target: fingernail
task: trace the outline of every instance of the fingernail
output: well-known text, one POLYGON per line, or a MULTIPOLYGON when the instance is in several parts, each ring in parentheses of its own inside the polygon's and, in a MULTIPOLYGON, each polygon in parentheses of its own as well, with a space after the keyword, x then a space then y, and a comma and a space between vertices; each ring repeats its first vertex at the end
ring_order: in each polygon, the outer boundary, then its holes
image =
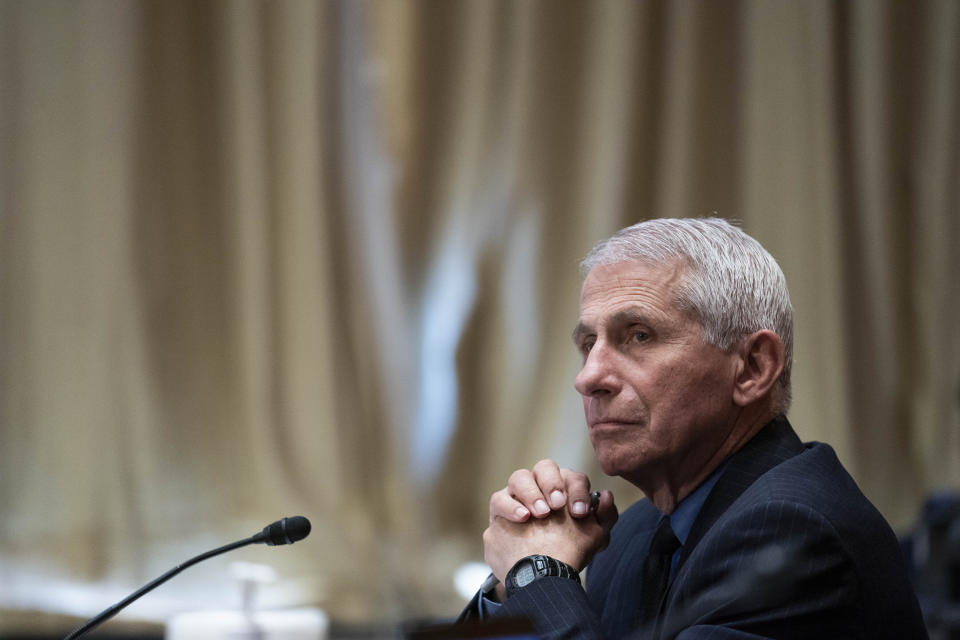
POLYGON ((534 503, 533 508, 534 512, 541 515, 546 513, 550 511, 550 509, 544 500, 540 499, 534 503))
POLYGON ((515 509, 515 513, 518 518, 525 518, 529 515, 529 511, 525 507, 521 506, 515 509))
POLYGON ((550 495, 550 500, 553 508, 559 508, 563 506, 565 502, 565 498, 563 493, 558 490, 554 490, 550 495))
POLYGON ((582 501, 576 501, 572 506, 572 510, 574 514, 581 515, 586 514, 587 510, 587 504, 582 501))

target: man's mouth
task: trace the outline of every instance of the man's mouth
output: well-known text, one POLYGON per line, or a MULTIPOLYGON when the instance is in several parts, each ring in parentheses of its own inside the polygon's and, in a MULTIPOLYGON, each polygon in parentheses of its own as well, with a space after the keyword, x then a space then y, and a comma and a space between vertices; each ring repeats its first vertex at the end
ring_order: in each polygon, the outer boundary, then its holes
POLYGON ((629 429, 636 428, 637 424, 635 421, 615 418, 608 418, 595 419, 589 422, 589 429, 592 431, 601 431, 629 429))

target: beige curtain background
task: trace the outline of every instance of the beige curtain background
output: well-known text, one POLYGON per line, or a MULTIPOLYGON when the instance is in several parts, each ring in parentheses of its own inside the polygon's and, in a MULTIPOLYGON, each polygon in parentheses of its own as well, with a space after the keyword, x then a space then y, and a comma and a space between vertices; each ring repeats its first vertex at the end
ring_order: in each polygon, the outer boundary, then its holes
POLYGON ((626 507, 638 493, 595 469, 572 381, 579 363, 569 337, 578 310, 578 261, 595 241, 643 217, 718 215, 737 219, 777 257, 788 277, 797 316, 794 423, 804 438, 830 441, 868 495, 900 531, 907 531, 928 491, 960 486, 960 154, 960 2, 423 0, 256 1, 0 1, 0 632, 47 617, 53 627, 90 615, 186 558, 299 512, 311 518, 315 532, 295 547, 246 550, 192 569, 130 610, 129 617, 150 619, 201 606, 235 606, 230 560, 267 562, 282 576, 262 597, 269 606, 319 604, 338 621, 370 623, 457 613, 450 575, 462 562, 480 560, 487 499, 513 469, 549 456, 588 471, 626 507))

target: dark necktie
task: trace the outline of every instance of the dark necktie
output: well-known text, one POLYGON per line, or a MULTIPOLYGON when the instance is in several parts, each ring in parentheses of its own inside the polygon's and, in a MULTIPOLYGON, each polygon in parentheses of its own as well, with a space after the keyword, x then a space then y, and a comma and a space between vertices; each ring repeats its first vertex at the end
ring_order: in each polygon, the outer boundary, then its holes
POLYGON ((650 623, 658 613, 659 607, 667 588, 672 561, 673 554, 682 545, 671 528, 669 518, 664 517, 653 537, 649 553, 644 563, 642 576, 641 591, 641 622, 650 623))

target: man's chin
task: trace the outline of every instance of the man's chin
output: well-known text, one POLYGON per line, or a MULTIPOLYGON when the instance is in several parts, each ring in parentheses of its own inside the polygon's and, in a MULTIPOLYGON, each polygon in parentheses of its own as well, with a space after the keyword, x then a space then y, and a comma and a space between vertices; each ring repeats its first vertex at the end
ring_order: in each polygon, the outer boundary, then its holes
POLYGON ((601 469, 605 475, 622 477, 626 479, 635 478, 638 474, 642 475, 645 468, 649 465, 649 461, 642 451, 614 446, 601 442, 594 447, 597 460, 601 469))
POLYGON ((636 464, 631 464, 619 457, 615 456, 602 456, 598 455, 598 462, 602 472, 608 476, 617 476, 632 475, 636 470, 636 464))

